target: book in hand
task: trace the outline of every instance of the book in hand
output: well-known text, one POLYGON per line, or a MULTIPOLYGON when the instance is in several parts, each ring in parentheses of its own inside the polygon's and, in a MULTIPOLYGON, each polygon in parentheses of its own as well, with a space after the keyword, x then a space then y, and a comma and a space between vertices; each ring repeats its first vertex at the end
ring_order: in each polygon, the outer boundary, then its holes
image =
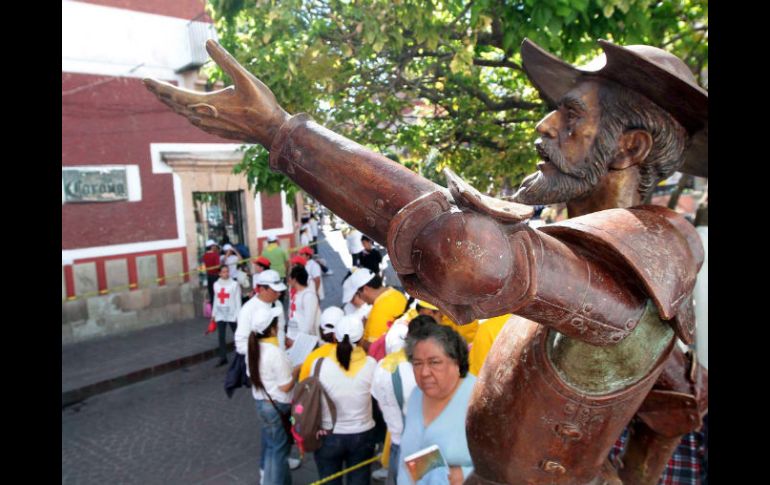
POLYGON ((405 465, 408 473, 411 478, 414 485, 431 471, 437 468, 444 467, 448 468, 447 463, 440 451, 438 445, 432 445, 408 456, 404 458, 405 465))

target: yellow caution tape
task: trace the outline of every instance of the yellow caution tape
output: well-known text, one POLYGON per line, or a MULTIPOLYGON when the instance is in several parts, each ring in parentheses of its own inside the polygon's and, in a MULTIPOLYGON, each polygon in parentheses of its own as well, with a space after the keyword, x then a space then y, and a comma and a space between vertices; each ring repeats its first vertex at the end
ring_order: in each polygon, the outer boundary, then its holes
POLYGON ((331 475, 322 479, 318 481, 313 482, 309 485, 320 485, 326 483, 344 475, 359 468, 360 468, 380 459, 382 457, 382 453, 369 459, 359 463, 353 466, 331 475))

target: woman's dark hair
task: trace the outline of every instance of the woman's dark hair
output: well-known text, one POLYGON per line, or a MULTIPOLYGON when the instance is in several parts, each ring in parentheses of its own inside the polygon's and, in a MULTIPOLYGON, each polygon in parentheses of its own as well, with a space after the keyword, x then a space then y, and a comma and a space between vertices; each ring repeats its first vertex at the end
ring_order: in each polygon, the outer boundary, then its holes
POLYGON ((361 237, 361 241, 364 242, 364 241, 368 241, 372 243, 373 243, 373 240, 367 236, 366 235, 362 235, 361 237))
POLYGON ((336 355, 338 362, 342 365, 345 370, 349 370, 350 365, 350 361, 353 349, 353 346, 348 335, 346 334, 343 339, 343 341, 338 343, 336 349, 336 355))
POLYGON ((417 317, 410 322, 407 336, 405 349, 408 360, 412 363, 414 349, 417 343, 425 340, 432 339, 441 346, 445 354, 459 365, 460 378, 465 378, 469 369, 467 344, 461 336, 454 330, 448 326, 436 324, 432 317, 423 315, 417 317))
POLYGON ((377 274, 375 274, 373 278, 368 282, 363 285, 363 286, 370 287, 370 288, 377 289, 381 288, 383 284, 381 276, 377 274))
POLYGON ((298 282, 301 286, 308 286, 308 275, 307 271, 303 266, 299 265, 295 265, 290 272, 290 277, 298 282))
POLYGON ((259 340, 270 336, 271 330, 277 326, 278 322, 278 317, 275 317, 269 326, 261 333, 251 332, 249 336, 248 349, 248 366, 251 380, 253 385, 258 389, 263 389, 263 384, 260 377, 259 368, 260 353, 259 340))
POLYGON ((437 325, 439 324, 436 321, 432 316, 426 315, 418 315, 410 321, 408 327, 407 338, 414 333, 420 332, 422 326, 437 325))

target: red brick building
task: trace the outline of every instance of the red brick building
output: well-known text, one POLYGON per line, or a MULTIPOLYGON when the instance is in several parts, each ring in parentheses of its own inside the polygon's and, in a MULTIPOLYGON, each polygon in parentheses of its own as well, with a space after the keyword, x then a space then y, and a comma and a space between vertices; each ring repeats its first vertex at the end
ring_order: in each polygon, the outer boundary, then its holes
POLYGON ((216 37, 211 20, 204 10, 204 0, 93 0, 62 2, 62 259, 63 343, 190 317, 199 311, 198 274, 182 275, 195 268, 206 238, 246 244, 255 255, 268 234, 278 235, 285 247, 294 245, 294 214, 281 195, 252 194, 243 176, 232 175, 232 167, 241 160, 240 145, 206 134, 156 100, 143 86, 142 77, 154 77, 194 90, 208 89, 198 70, 209 59, 203 47, 206 39, 216 37))

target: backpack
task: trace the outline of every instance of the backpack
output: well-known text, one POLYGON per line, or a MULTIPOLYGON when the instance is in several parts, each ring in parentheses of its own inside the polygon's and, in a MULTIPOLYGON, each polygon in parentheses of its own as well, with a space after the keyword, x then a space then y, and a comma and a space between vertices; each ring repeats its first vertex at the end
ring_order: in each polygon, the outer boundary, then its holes
POLYGON ((306 378, 297 385, 292 403, 291 415, 292 421, 292 434, 301 453, 316 451, 321 447, 321 441, 316 435, 322 428, 322 396, 326 400, 332 419, 332 428, 336 422, 336 407, 323 387, 319 379, 320 371, 324 358, 319 358, 313 375, 306 378))

